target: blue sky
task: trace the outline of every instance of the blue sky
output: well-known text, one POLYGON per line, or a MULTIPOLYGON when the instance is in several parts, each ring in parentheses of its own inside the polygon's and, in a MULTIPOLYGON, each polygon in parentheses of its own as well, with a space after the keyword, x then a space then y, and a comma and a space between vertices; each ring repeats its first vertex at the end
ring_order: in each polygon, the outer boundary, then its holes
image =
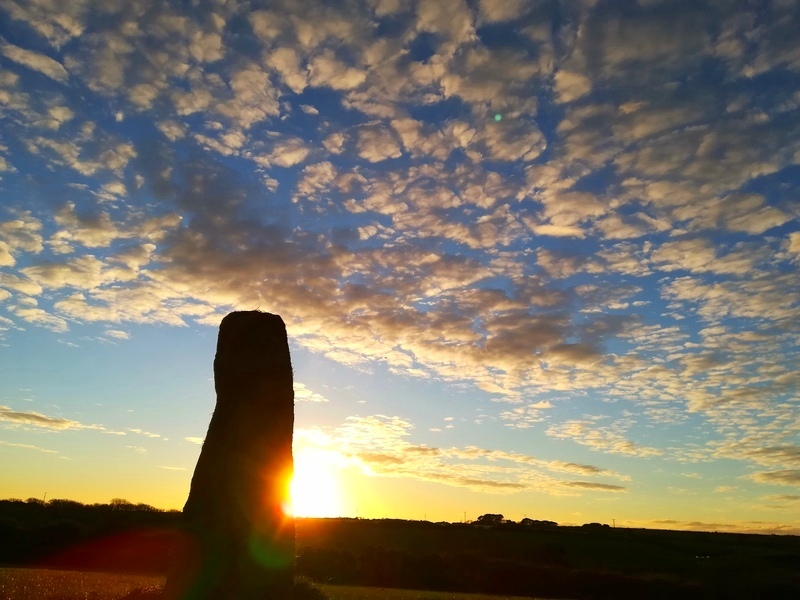
POLYGON ((492 512, 578 523, 616 519, 618 524, 741 531, 800 532, 800 427, 798 359, 800 228, 800 46, 795 2, 728 3, 659 1, 387 0, 324 2, 3 2, 0 6, 0 466, 0 497, 67 497, 91 502, 118 498, 180 508, 214 402, 211 372, 217 324, 229 310, 259 309, 283 315, 291 340, 296 381, 298 470, 324 464, 339 500, 313 513, 457 520, 492 512))

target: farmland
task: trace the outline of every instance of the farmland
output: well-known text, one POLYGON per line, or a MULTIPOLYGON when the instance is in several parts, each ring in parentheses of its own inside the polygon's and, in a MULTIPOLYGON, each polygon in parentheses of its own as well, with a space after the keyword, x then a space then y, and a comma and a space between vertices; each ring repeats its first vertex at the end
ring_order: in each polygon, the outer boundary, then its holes
MULTIPOLYGON (((331 519, 296 519, 296 572, 331 589, 331 598, 362 598, 378 589, 421 590, 446 593, 449 599, 463 593, 548 598, 709 598, 800 598, 800 537, 786 536, 614 528, 599 524, 569 527, 545 521, 481 523, 438 523, 384 519, 331 519)), ((98 571, 164 577, 177 533, 180 514, 127 504, 85 506, 67 501, 51 501, 46 506, 35 502, 0 501, 0 565, 19 567, 35 566, 83 574, 98 571)), ((80 597, 101 600, 122 588, 94 589, 89 583, 80 597)), ((27 583, 8 598, 24 597, 27 583)), ((140 586, 115 579, 114 586, 140 586)), ((385 590, 380 597, 392 597, 385 590)))
MULTIPOLYGON (((105 573, 16 568, 0 569, 0 600, 116 600, 136 589, 159 585, 163 583, 163 577, 105 573)), ((478 594, 466 594, 349 586, 321 585, 321 589, 332 600, 512 600, 511 596, 494 596, 478 594)))

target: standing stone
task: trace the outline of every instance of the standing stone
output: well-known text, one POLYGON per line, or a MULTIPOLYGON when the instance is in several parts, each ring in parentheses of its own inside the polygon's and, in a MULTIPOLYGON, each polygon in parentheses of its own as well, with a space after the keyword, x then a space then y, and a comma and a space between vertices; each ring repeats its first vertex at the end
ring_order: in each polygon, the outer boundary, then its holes
POLYGON ((176 561, 167 581, 164 596, 171 600, 284 600, 292 597, 295 538, 294 519, 285 512, 289 483, 293 470, 292 447, 294 400, 291 363, 285 326, 280 316, 256 311, 230 313, 220 325, 214 368, 217 402, 192 480, 189 496, 183 511, 183 537, 176 554, 176 561))

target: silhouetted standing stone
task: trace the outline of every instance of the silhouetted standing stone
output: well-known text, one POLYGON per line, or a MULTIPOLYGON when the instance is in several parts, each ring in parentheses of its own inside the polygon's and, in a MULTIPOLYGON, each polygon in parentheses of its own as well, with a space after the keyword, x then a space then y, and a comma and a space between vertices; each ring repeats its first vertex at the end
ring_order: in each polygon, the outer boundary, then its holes
POLYGON ((283 511, 293 467, 292 444, 294 413, 292 370, 285 326, 280 316, 256 311, 231 313, 224 318, 220 326, 214 369, 217 403, 193 477, 190 492, 183 513, 185 539, 165 587, 165 598, 179 600, 233 599, 240 600, 283 600, 292 596, 295 539, 294 520, 283 511))

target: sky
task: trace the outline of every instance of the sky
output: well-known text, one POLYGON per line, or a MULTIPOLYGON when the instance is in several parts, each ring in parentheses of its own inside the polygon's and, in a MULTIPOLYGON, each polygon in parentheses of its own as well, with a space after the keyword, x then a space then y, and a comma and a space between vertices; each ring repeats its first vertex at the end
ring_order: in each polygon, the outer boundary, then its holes
POLYGON ((0 1, 0 497, 144 502, 162 508, 181 508, 215 402, 212 369, 218 323, 229 311, 258 309, 282 315, 289 334, 295 378, 296 511, 300 514, 463 521, 491 513, 577 524, 601 521, 619 526, 800 534, 800 39, 800 12, 795 1, 582 0, 96 1, 0 1))

